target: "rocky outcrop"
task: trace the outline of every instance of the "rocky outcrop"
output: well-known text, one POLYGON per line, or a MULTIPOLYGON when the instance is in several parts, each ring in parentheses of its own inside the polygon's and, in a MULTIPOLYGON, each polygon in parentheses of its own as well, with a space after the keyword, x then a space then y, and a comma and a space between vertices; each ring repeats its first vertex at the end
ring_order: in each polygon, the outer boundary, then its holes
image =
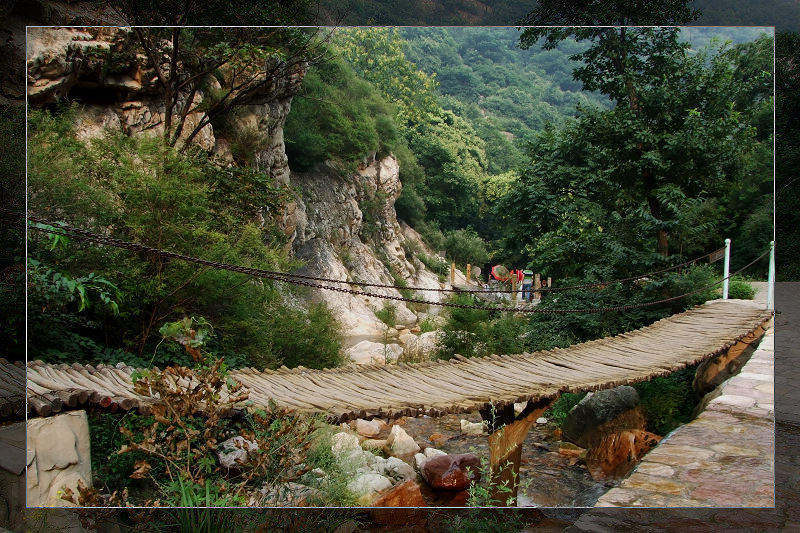
MULTIPOLYGON (((406 256, 403 246, 404 236, 394 210, 394 203, 402 190, 397 160, 391 156, 366 162, 353 175, 343 175, 332 165, 321 165, 309 172, 292 174, 291 183, 303 191, 303 197, 296 202, 294 216, 287 220, 287 229, 293 228, 291 239, 296 256, 306 262, 302 273, 326 278, 349 281, 341 287, 382 296, 401 297, 399 290, 358 284, 396 285, 395 278, 403 278, 410 286, 441 288, 438 278, 418 261, 406 256)), ((375 311, 383 309, 387 301, 376 297, 320 290, 318 297, 334 310, 348 336, 378 339, 386 333, 388 327, 376 318, 375 311)), ((410 325, 418 321, 417 314, 402 302, 389 301, 395 307, 397 325, 410 325)), ((440 293, 433 292, 422 295, 426 300, 439 301, 440 293)))
MULTIPOLYGON (((267 61, 267 69, 284 72, 248 95, 246 105, 240 105, 225 119, 234 125, 217 132, 211 124, 204 124, 191 141, 219 159, 236 165, 242 158, 280 183, 295 187, 301 194, 278 212, 253 212, 254 219, 276 219, 287 237, 287 250, 306 263, 299 273, 350 282, 339 287, 371 294, 359 295, 324 290, 312 292, 310 299, 324 301, 341 322, 346 337, 377 342, 389 332, 397 333, 377 319, 375 313, 392 304, 395 316, 392 325, 410 327, 419 322, 419 313, 433 314, 439 311, 420 305, 412 308, 400 301, 385 300, 378 296, 401 297, 395 288, 370 286, 363 284, 396 285, 401 278, 410 286, 441 289, 438 277, 405 250, 421 249, 432 256, 414 230, 397 222, 394 205, 402 190, 397 160, 391 155, 379 158, 372 154, 353 172, 343 172, 331 164, 323 164, 306 173, 291 174, 285 150, 283 129, 294 95, 298 92, 305 73, 302 67, 282 69, 275 59, 267 61)), ((78 95, 82 103, 75 126, 78 137, 87 142, 109 130, 132 136, 163 136, 167 113, 154 70, 150 69, 144 55, 129 52, 134 41, 130 28, 99 28, 29 28, 27 48, 27 92, 30 103, 39 105, 78 95)), ((175 110, 194 109, 205 100, 204 90, 220 89, 217 79, 209 79, 201 88, 179 100, 175 110)), ((406 344, 407 359, 425 359, 435 342, 430 336, 406 344)), ((203 117, 202 107, 187 114, 181 136, 184 143, 203 117)), ((362 349, 351 358, 367 364, 382 359, 373 353, 364 354, 362 349)), ((437 303, 441 292, 419 292, 417 296, 437 303)), ((398 360, 400 353, 391 353, 391 360, 398 360)))
POLYGON ((69 488, 77 494, 78 483, 81 482, 87 486, 91 485, 91 467, 89 429, 86 411, 73 411, 46 418, 32 418, 27 423, 27 506, 43 507, 63 506, 71 505, 61 498, 64 488, 69 488))
MULTIPOLYGON (((28 28, 27 55, 28 101, 34 105, 58 101, 78 90, 85 109, 77 124, 82 139, 97 137, 108 127, 132 136, 143 135, 163 135, 165 123, 165 107, 159 91, 155 71, 147 68, 144 54, 130 54, 132 37, 130 28, 28 28)), ((305 71, 299 68, 280 76, 276 76, 247 95, 249 105, 242 105, 236 116, 237 126, 231 135, 239 135, 243 132, 256 137, 251 158, 257 167, 284 184, 289 183, 289 170, 283 142, 283 125, 290 108, 291 100, 300 88, 305 71)), ((207 123, 191 140, 208 152, 232 161, 231 145, 233 140, 222 137, 207 123)), ((188 112, 180 138, 185 142, 203 117, 203 111, 188 112)), ((188 94, 178 99, 175 111, 194 108, 204 100, 204 91, 198 87, 189 102, 188 94)), ((219 82, 209 76, 206 90, 220 89, 219 82)), ((279 59, 267 60, 267 71, 280 64, 279 59)))
POLYGON ((627 429, 645 429, 646 422, 639 406, 639 396, 635 389, 629 386, 621 386, 613 389, 603 390, 589 394, 570 410, 562 426, 564 437, 578 445, 584 448, 591 448, 595 446, 607 435, 627 429))

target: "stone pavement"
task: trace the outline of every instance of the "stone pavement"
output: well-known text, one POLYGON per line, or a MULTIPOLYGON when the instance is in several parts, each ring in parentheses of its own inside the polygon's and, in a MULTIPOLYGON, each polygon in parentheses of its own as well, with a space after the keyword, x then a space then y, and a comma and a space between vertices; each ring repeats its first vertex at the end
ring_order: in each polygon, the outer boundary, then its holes
POLYGON ((666 437, 659 446, 648 454, 627 479, 599 499, 596 506, 665 507, 772 507, 774 503, 774 472, 773 331, 771 327, 764 335, 760 344, 738 375, 731 378, 720 386, 720 394, 710 402, 698 417, 666 437))
POLYGON ((800 349, 800 283, 778 283, 775 290, 776 314, 774 322, 775 414, 775 507, 766 509, 674 508, 596 508, 583 513, 564 531, 569 533, 654 532, 702 532, 715 531, 746 532, 757 531, 767 533, 789 531, 800 532, 800 421, 800 395, 796 384, 800 381, 800 367, 797 353, 800 349))

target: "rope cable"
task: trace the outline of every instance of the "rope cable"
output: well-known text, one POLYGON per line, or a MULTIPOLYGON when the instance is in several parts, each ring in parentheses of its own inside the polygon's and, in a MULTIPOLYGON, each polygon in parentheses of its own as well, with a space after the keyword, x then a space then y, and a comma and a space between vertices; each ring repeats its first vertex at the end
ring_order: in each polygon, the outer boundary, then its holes
MULTIPOLYGON (((769 249, 746 265, 726 277, 687 293, 654 301, 618 306, 578 309, 538 309, 534 307, 504 307, 471 305, 448 302, 435 302, 424 299, 385 295, 358 290, 322 285, 311 281, 325 281, 325 278, 317 278, 290 274, 211 261, 182 254, 92 233, 87 231, 61 226, 56 226, 38 217, 28 216, 29 220, 43 224, 52 225, 53 229, 34 226, 29 228, 44 232, 62 235, 73 238, 142 252, 153 255, 176 259, 262 278, 271 279, 275 281, 367 297, 406 302, 465 309, 497 311, 507 311, 525 313, 591 313, 621 311, 658 305, 689 296, 709 289, 742 272, 769 254, 769 249)), ((0 212, 9 211, 0 207, 0 212)), ((357 285, 354 281, 345 283, 357 285)), ((395 286, 385 286, 389 288, 400 288, 395 286)), ((343 283, 341 279, 332 281, 343 283)), ((467 292, 483 292, 481 291, 463 291, 467 292)), ((643 276, 630 279, 639 279, 643 276)))
MULTIPOLYGON (((512 294, 520 291, 509 289, 474 290, 466 289, 419 287, 363 282, 356 280, 349 281, 284 272, 265 270, 261 269, 266 273, 277 276, 329 283, 335 283, 353 285, 364 287, 386 288, 433 292, 454 293, 497 294, 512 294)), ((673 266, 639 275, 630 277, 598 282, 558 287, 548 287, 530 288, 535 292, 560 292, 574 289, 597 288, 603 288, 612 284, 641 280, 659 274, 678 269, 693 264, 725 249, 721 248, 698 257, 673 266)), ((85 240, 91 237, 91 241, 101 238, 107 239, 111 238, 75 228, 69 228, 30 214, 27 219, 38 223, 58 227, 60 231, 50 231, 50 233, 62 234, 67 231, 86 236, 85 240)), ((127 246, 132 245, 147 247, 124 241, 119 241, 127 246)), ((47 232, 47 229, 33 226, 32 229, 47 232)), ((0 212, 9 210, 0 208, 0 212)), ((82 237, 74 236, 79 239, 82 237)))

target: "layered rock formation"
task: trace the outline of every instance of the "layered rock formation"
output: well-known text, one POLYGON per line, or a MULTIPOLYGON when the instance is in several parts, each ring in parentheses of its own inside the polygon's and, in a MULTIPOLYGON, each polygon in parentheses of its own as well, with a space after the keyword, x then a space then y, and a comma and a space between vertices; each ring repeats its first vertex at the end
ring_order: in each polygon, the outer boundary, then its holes
MULTIPOLYGON (((340 320, 349 345, 365 339, 381 341, 398 333, 377 319, 375 312, 393 304, 396 326, 410 326, 418 322, 418 312, 437 312, 422 305, 412 309, 402 302, 382 299, 377 296, 401 297, 395 288, 360 285, 366 283, 391 286, 402 280, 412 287, 441 288, 437 277, 418 260, 406 255, 403 241, 412 241, 414 249, 426 249, 418 234, 398 222, 393 205, 402 191, 397 160, 390 155, 378 159, 373 153, 353 172, 342 172, 332 164, 323 164, 304 174, 292 174, 284 148, 283 127, 293 99, 301 85, 305 70, 299 67, 271 80, 250 100, 229 117, 225 132, 216 131, 210 123, 201 128, 191 141, 229 164, 236 164, 232 148, 241 134, 252 138, 252 153, 246 154, 248 161, 280 183, 294 187, 302 193, 279 213, 258 212, 252 215, 263 222, 269 217, 278 221, 287 236, 287 250, 305 263, 302 274, 345 281, 335 286, 375 295, 359 295, 323 290, 311 291, 310 300, 324 301, 340 320)), ((65 97, 78 97, 83 103, 76 126, 78 136, 84 140, 98 138, 108 129, 131 136, 162 135, 165 127, 165 107, 153 71, 148 69, 143 56, 130 53, 130 30, 125 28, 29 28, 27 47, 27 88, 29 103, 36 105, 59 101, 65 97), (103 63, 114 59, 113 69, 103 63)), ((179 100, 175 110, 194 108, 203 101, 204 93, 199 87, 190 99, 179 100)), ((187 115, 182 138, 201 124, 202 108, 187 115)), ((441 293, 420 291, 415 297, 438 302, 441 293)))
MULTIPOLYGON (((291 175, 291 183, 303 190, 303 197, 296 202, 293 218, 287 218, 287 229, 294 228, 291 237, 296 256, 307 263, 301 273, 351 282, 339 287, 382 296, 402 297, 397 289, 364 285, 359 283, 395 285, 395 278, 401 278, 413 287, 440 288, 438 278, 418 261, 406 256, 402 243, 406 240, 395 213, 394 204, 401 191, 398 163, 393 156, 373 160, 361 165, 353 176, 343 176, 331 165, 321 165, 311 172, 291 175), (366 223, 365 209, 370 217, 366 223)), ((402 302, 330 291, 319 291, 317 297, 325 301, 340 319, 347 335, 351 337, 380 339, 388 329, 373 313, 389 304, 395 306, 397 324, 409 326, 417 322, 417 315, 402 302)), ((416 297, 438 302, 441 293, 427 292, 416 297)), ((418 237, 416 247, 423 246, 418 237)))

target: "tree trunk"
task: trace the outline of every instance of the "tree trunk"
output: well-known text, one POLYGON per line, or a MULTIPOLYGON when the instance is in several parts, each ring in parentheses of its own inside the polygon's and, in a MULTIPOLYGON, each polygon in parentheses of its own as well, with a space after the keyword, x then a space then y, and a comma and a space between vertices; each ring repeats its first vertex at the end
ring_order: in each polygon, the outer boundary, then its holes
POLYGON ((665 230, 658 230, 657 234, 658 248, 658 253, 664 257, 668 256, 668 236, 665 230))

